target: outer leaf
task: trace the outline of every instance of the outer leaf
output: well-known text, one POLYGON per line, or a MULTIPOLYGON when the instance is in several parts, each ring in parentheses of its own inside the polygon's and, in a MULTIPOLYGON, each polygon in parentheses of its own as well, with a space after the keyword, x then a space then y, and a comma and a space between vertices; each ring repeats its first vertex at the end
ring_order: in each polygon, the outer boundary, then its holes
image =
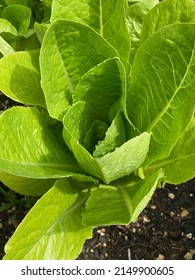
POLYGON ((92 228, 81 225, 81 214, 84 208, 85 201, 88 195, 89 194, 84 194, 78 195, 73 189, 68 180, 58 180, 54 187, 50 190, 36 203, 19 226, 12 237, 5 246, 6 255, 3 259, 20 260, 56 260, 65 259, 63 260, 75 259, 80 252, 85 239, 90 238, 92 233, 92 228))
POLYGON ((73 101, 76 102, 82 100, 88 103, 95 113, 96 119, 109 123, 109 111, 114 104, 122 95, 125 88, 124 82, 121 78, 122 73, 119 73, 124 71, 123 67, 118 59, 114 58, 115 59, 109 59, 104 61, 91 69, 86 73, 82 77, 79 82, 73 94, 73 101))
POLYGON ((36 105, 40 105, 45 107, 45 101, 43 93, 40 84, 39 58, 39 52, 35 51, 26 51, 22 52, 17 52, 5 57, 0 60, 0 68, 4 70, 0 72, 0 90, 6 95, 16 101, 29 104, 36 105))
POLYGON ((117 186, 108 186, 102 185, 98 188, 91 190, 91 194, 86 204, 86 209, 83 214, 83 223, 87 225, 99 226, 100 225, 129 224, 128 223, 136 220, 138 216, 148 203, 150 199, 156 188, 160 176, 158 171, 144 181, 137 179, 132 180, 128 183, 124 184, 123 181, 118 180, 117 186))
POLYGON ((52 4, 52 10, 51 21, 58 19, 67 19, 78 22, 91 27, 97 32, 106 40, 117 50, 120 55, 121 60, 126 64, 128 64, 130 49, 130 40, 125 22, 125 16, 126 0, 96 0, 92 1, 88 0, 54 0, 52 4))
POLYGON ((18 32, 22 33, 27 31, 28 28, 30 23, 31 17, 31 10, 27 7, 22 5, 15 4, 5 7, 2 13, 2 17, 6 19, 12 23, 14 25, 18 32))
POLYGON ((51 188, 54 184, 55 180, 51 179, 44 179, 46 180, 40 179, 33 179, 22 177, 12 175, 7 173, 0 170, 0 181, 2 181, 4 185, 17 192, 23 195, 32 196, 38 196, 42 195, 51 188))
POLYGON ((135 4, 131 5, 127 10, 127 15, 126 17, 127 21, 127 25, 131 40, 131 48, 130 63, 132 64, 136 52, 139 46, 139 44, 141 33, 142 23, 144 18, 149 11, 150 10, 157 4, 160 2, 157 0, 142 0, 140 1, 139 1, 135 4))
POLYGON ((194 1, 190 0, 163 0, 162 2, 157 5, 148 13, 143 22, 142 30, 141 35, 141 41, 142 43, 150 36, 158 30, 161 29, 166 26, 174 23, 178 23, 195 22, 195 5, 194 1))
POLYGON ((32 5, 32 0, 28 1, 30 0, 5 0, 6 4, 9 5, 17 4, 22 5, 29 7, 33 6, 32 5))
POLYGON ((0 127, 2 128, 0 140, 0 169, 8 173, 19 176, 31 178, 53 178, 66 177, 80 173, 80 170, 72 156, 65 145, 61 144, 57 137, 51 128, 51 126, 47 120, 47 115, 36 108, 31 108, 15 107, 4 112, 0 117, 0 127))
POLYGON ((168 158, 156 162, 147 169, 150 172, 157 169, 162 168, 164 172, 165 176, 164 181, 169 183, 172 184, 179 184, 183 182, 187 181, 191 179, 195 176, 195 119, 194 117, 188 129, 185 132, 185 133, 174 147, 170 154, 168 158))
POLYGON ((61 120, 72 102, 72 95, 78 82, 84 73, 85 73, 93 67, 108 58, 117 56, 116 52, 103 38, 90 28, 81 24, 70 21, 60 20, 54 22, 48 30, 44 38, 40 55, 40 62, 42 82, 42 86, 46 99, 48 110, 51 116, 61 120))
POLYGON ((171 150, 181 136, 191 120, 194 113, 195 103, 195 57, 194 52, 195 48, 194 44, 195 40, 195 24, 173 24, 158 31, 145 42, 139 49, 136 55, 131 74, 131 80, 127 104, 129 116, 134 125, 141 131, 152 131, 152 136, 150 148, 147 159, 146 165, 155 160, 168 156, 171 150))

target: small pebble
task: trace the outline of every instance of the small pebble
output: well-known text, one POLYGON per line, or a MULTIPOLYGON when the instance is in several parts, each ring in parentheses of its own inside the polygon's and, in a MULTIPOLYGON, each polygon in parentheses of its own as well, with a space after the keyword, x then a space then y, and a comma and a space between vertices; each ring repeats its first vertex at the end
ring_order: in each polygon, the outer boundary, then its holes
POLYGON ((128 239, 128 236, 126 234, 124 238, 127 242, 128 239))
POLYGON ((164 260, 165 258, 165 256, 161 254, 159 254, 159 256, 155 259, 158 260, 164 260))
POLYGON ((143 217, 143 222, 148 223, 150 222, 149 218, 145 215, 143 217))
POLYGON ((173 200, 174 198, 175 200, 175 195, 172 193, 168 193, 168 197, 173 200))
POLYGON ((175 214, 172 210, 170 213, 171 218, 172 217, 176 215, 175 214))
POLYGON ((183 217, 185 217, 189 215, 189 211, 185 209, 181 212, 180 216, 183 217))
POLYGON ((151 205, 150 208, 154 210, 156 209, 156 206, 155 205, 151 205))
POLYGON ((192 233, 188 233, 187 235, 186 233, 187 238, 192 239, 193 236, 192 233))
POLYGON ((3 228, 3 224, 1 222, 0 225, 0 229, 3 228))
POLYGON ((195 252, 194 248, 193 250, 191 250, 184 255, 184 259, 188 260, 192 260, 193 257, 195 253, 195 252))

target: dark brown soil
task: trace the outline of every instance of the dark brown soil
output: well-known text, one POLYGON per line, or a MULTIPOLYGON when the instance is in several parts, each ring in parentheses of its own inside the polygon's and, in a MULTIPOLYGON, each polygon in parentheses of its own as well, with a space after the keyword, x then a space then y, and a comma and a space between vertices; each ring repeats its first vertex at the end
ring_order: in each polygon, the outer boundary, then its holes
POLYGON ((195 259, 195 179, 179 186, 167 185, 161 189, 157 189, 152 199, 149 204, 141 214, 136 222, 126 226, 114 226, 103 228, 94 229, 94 235, 93 239, 86 241, 83 251, 79 257, 79 259, 98 259, 121 260, 128 260, 126 259, 139 260, 143 259, 148 260, 163 259, 172 260, 195 259))
MULTIPOLYGON (((172 260, 195 259, 195 179, 178 186, 167 185, 161 189, 157 189, 152 199, 149 204, 141 214, 136 222, 126 226, 112 226, 94 229, 93 239, 87 240, 78 259, 95 260, 128 260, 126 259, 139 260, 143 259, 148 260, 163 259, 172 260)), ((35 199, 23 197, 10 191, 1 184, 1 187, 6 194, 1 193, 0 200, 0 207, 9 207, 9 209, 0 212, 0 259, 4 256, 4 246, 7 241, 35 201, 35 199)))
MULTIPOLYGON (((126 226, 113 226, 95 229, 93 235, 93 239, 87 240, 78 259, 95 260, 128 260, 126 259, 139 260, 144 259, 148 260, 163 259, 172 260, 195 259, 195 178, 186 183, 176 186, 168 185, 156 190, 149 204, 141 214, 136 222, 126 226)), ((0 182, 0 260, 4 254, 4 246, 7 241, 35 201, 34 199, 21 196, 9 190, 0 182)), ((16 103, 10 105, 6 97, 0 94, 0 111, 6 109, 12 105, 19 105, 16 103)))

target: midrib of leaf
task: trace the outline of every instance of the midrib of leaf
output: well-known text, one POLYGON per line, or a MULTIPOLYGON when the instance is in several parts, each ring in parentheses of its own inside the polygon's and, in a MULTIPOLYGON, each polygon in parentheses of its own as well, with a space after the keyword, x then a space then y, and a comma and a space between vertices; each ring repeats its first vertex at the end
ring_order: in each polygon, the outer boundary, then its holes
POLYGON ((56 38, 55 36, 56 45, 58 49, 59 55, 60 53, 60 58, 63 66, 64 72, 64 74, 66 78, 71 95, 72 93, 73 95, 74 89, 70 79, 68 72, 64 64, 64 62, 59 48, 57 39, 56 38))
POLYGON ((119 190, 124 201, 130 215, 131 217, 133 213, 133 208, 131 200, 127 191, 126 192, 123 186, 117 186, 117 187, 119 190))
POLYGON ((54 167, 60 168, 64 168, 62 169, 69 167, 70 167, 74 170, 72 171, 77 170, 73 165, 69 164, 61 164, 57 163, 59 164, 55 163, 57 164, 51 163, 53 164, 49 163, 42 163, 36 162, 38 163, 28 162, 20 162, 12 160, 4 159, 0 159, 0 161, 2 160, 6 162, 13 163, 17 165, 22 165, 27 166, 25 165, 32 166, 38 166, 49 167, 56 168, 54 167))
POLYGON ((170 164, 171 164, 180 160, 184 160, 189 158, 191 157, 195 157, 195 153, 193 154, 188 155, 184 156, 181 156, 170 160, 166 160, 161 162, 157 164, 154 164, 150 166, 146 169, 146 172, 152 170, 156 170, 162 168, 167 165, 170 164))
POLYGON ((104 37, 103 36, 103 13, 102 0, 100 0, 100 36, 104 37))
POLYGON ((180 83, 178 87, 175 91, 172 97, 168 102, 164 108, 156 117, 146 129, 147 132, 151 132, 153 129, 161 119, 165 113, 166 113, 175 97, 181 88, 183 83, 184 83, 185 80, 189 70, 191 66, 192 61, 194 54, 195 44, 195 42, 192 50, 192 54, 190 60, 189 65, 187 65, 187 68, 183 78, 180 83))

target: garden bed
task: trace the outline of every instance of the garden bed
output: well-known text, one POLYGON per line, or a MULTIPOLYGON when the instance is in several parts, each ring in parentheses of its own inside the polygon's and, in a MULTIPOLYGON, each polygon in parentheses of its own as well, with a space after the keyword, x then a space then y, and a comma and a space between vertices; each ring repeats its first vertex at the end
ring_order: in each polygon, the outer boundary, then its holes
MULTIPOLYGON (((125 260, 130 259, 134 260, 149 259, 153 260, 158 259, 180 260, 185 259, 195 259, 195 179, 177 186, 172 185, 168 185, 156 190, 151 201, 141 214, 136 222, 126 226, 113 226, 95 229, 93 233, 93 238, 86 241, 82 251, 78 259, 95 260, 125 260)), ((4 245, 27 213, 29 209, 35 201, 35 199, 30 199, 10 191, 0 182, 1 186, 5 192, 9 192, 7 197, 1 193, 0 200, 0 207, 7 205, 12 201, 12 206, 5 210, 0 212, 0 259, 2 259, 4 254, 4 245)), ((12 101, 0 93, 0 111, 5 110, 11 106, 20 104, 12 101)))

